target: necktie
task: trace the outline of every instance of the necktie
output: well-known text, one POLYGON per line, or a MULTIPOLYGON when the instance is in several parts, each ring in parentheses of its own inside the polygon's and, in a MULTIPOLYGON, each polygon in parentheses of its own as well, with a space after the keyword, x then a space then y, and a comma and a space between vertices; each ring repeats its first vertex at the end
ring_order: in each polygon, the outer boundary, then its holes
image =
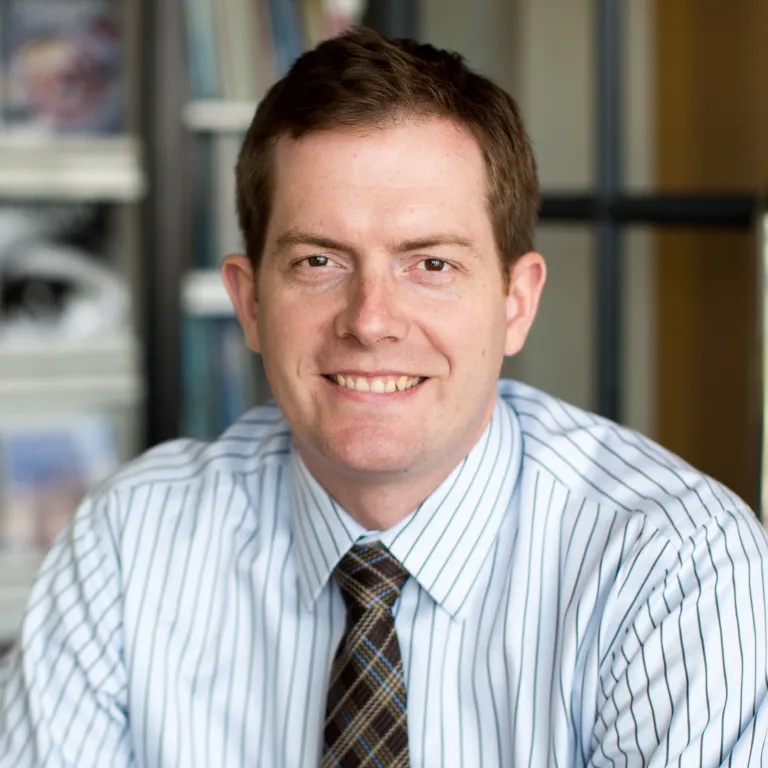
POLYGON ((334 574, 343 594, 347 609, 347 624, 332 667, 327 700, 322 768, 408 768, 409 764, 406 706, 407 702, 400 649, 395 630, 392 608, 408 576, 404 568, 381 544, 370 546, 356 545, 342 558, 334 574))

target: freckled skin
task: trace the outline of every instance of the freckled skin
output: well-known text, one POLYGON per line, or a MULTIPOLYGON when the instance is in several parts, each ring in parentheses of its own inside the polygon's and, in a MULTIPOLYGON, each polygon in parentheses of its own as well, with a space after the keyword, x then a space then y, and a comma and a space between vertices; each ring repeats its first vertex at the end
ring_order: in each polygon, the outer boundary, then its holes
POLYGON ((474 139, 444 119, 401 122, 395 127, 364 132, 344 130, 310 134, 298 141, 281 139, 276 147, 273 207, 253 305, 248 279, 239 282, 231 275, 249 273, 244 257, 230 257, 223 270, 251 348, 261 352, 271 388, 293 431, 297 448, 316 478, 354 514, 364 489, 377 488, 378 498, 398 498, 383 523, 393 523, 439 484, 479 439, 492 414, 503 356, 519 352, 535 313, 544 279, 544 264, 539 254, 528 254, 513 267, 521 276, 506 290, 485 197, 486 174, 480 150, 474 139), (351 371, 428 377, 417 389, 384 397, 354 397, 322 375, 351 371))

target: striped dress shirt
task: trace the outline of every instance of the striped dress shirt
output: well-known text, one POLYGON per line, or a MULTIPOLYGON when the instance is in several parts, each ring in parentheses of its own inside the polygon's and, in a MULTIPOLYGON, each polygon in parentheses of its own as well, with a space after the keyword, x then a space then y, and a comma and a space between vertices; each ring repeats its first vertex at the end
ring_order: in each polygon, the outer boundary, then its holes
POLYGON ((492 420, 475 448, 430 497, 395 528, 379 533, 364 530, 324 492, 293 451, 290 430, 274 405, 251 410, 216 442, 173 441, 146 454, 85 501, 71 526, 58 538, 36 578, 18 644, 0 672, 0 767, 317 766, 320 757, 327 681, 345 621, 345 604, 330 572, 354 542, 381 540, 411 573, 394 611, 408 691, 409 746, 413 766, 761 766, 768 751, 766 537, 752 513, 733 493, 642 436, 516 382, 501 382, 492 420))

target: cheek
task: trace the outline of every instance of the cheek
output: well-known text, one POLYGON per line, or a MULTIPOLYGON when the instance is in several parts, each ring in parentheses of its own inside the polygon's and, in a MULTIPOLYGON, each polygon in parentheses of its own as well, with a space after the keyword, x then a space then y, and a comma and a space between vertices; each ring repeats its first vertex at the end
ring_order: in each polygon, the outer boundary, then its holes
POLYGON ((452 372, 465 377, 481 376, 489 369, 497 370, 503 360, 506 331, 503 304, 491 306, 488 302, 458 302, 452 306, 432 307, 432 311, 424 314, 422 326, 432 346, 448 359, 452 372))
POLYGON ((275 370, 287 370, 293 374, 308 362, 323 337, 323 328, 327 321, 326 314, 306 300, 293 300, 283 292, 281 301, 267 299, 261 307, 259 322, 259 337, 266 364, 275 370))

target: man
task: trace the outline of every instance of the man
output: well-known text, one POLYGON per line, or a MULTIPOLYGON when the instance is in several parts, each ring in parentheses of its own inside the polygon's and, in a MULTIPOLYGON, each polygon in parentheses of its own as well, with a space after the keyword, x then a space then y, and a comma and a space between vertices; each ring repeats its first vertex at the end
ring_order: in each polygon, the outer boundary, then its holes
POLYGON ((767 742, 765 536, 749 509, 729 491, 645 438, 518 383, 497 381, 504 357, 520 351, 536 314, 547 272, 533 246, 538 189, 531 149, 512 98, 446 52, 355 30, 304 55, 259 106, 236 168, 238 207, 248 253, 226 257, 222 272, 250 348, 261 354, 277 405, 255 408, 210 446, 182 440, 152 450, 87 500, 42 567, 0 699, 0 766, 663 766, 762 766, 767 742))

